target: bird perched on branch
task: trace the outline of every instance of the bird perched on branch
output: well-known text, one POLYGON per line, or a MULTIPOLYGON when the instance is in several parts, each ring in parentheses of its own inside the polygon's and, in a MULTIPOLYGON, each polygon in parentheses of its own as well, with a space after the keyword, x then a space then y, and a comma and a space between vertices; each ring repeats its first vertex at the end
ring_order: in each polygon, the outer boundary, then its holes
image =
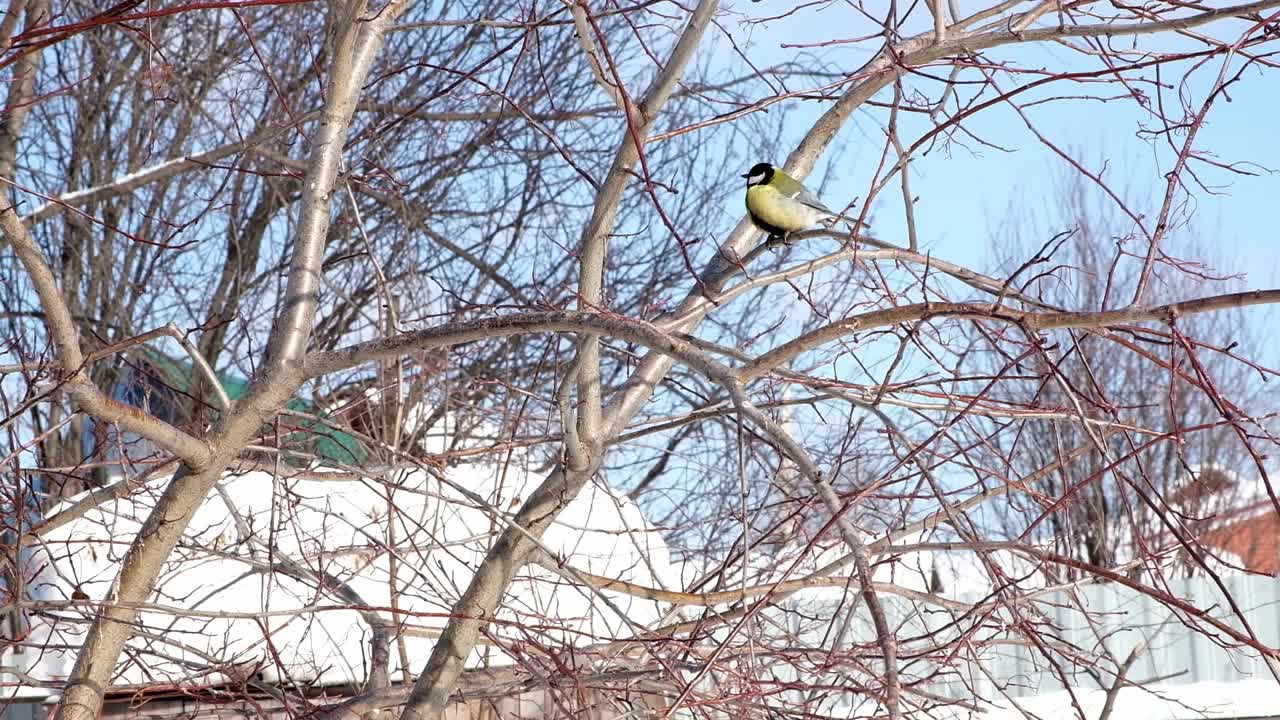
POLYGON ((769 241, 782 240, 785 244, 788 234, 807 228, 824 221, 834 221, 840 219, 840 215, 826 207, 818 197, 801 183, 784 172, 768 163, 756 163, 747 174, 740 176, 747 180, 746 205, 751 219, 756 226, 769 234, 769 241))

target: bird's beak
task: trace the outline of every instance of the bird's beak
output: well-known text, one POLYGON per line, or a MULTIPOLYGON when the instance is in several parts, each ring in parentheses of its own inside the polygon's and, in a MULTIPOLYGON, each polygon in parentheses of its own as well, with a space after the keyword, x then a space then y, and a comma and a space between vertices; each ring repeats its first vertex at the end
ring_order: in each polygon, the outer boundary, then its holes
POLYGON ((747 174, 743 174, 739 177, 745 178, 743 179, 748 178, 750 177, 750 173, 745 173, 747 174))

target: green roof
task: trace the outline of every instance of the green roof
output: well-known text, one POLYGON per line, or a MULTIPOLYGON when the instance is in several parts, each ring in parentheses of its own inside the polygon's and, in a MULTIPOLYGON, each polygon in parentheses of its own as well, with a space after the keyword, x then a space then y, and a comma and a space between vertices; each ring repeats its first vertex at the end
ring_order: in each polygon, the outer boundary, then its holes
MULTIPOLYGON (((360 464, 368 459, 369 452, 353 435, 338 430, 318 419, 291 418, 297 429, 285 438, 287 444, 303 442, 309 445, 307 451, 327 460, 348 465, 360 464)), ((164 374, 166 383, 179 392, 190 395, 195 369, 192 363, 179 360, 149 348, 143 348, 143 354, 148 364, 164 374)), ((251 383, 248 379, 224 372, 215 372, 216 377, 229 398, 234 401, 246 396, 251 383)), ((313 403, 300 398, 296 398, 287 403, 286 408, 293 411, 315 415, 322 415, 313 403)))
MULTIPOLYGON (((194 372, 194 364, 176 359, 158 351, 145 347, 142 354, 150 365, 164 373, 166 381, 170 386, 181 393, 190 394, 194 372)), ((239 399, 246 394, 250 385, 249 380, 223 372, 216 372, 215 374, 229 398, 233 400, 239 399)))

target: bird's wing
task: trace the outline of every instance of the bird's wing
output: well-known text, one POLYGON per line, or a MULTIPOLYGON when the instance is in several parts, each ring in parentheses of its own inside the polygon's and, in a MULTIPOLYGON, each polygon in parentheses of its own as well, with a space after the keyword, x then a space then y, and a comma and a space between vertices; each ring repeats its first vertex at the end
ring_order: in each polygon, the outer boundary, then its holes
POLYGON ((829 208, 813 193, 806 188, 801 186, 799 193, 794 196, 794 199, 805 205, 829 214, 834 216, 838 214, 829 208))
POLYGON ((834 216, 836 213, 826 206, 817 196, 798 181, 781 171, 776 171, 773 184, 780 194, 793 199, 807 206, 834 216))

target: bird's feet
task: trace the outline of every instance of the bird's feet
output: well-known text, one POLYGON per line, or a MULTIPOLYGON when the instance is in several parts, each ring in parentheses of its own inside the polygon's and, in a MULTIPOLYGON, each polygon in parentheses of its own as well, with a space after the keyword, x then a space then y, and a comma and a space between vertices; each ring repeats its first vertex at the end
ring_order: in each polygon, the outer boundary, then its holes
POLYGON ((790 233, 784 234, 773 234, 769 236, 766 242, 766 246, 770 249, 776 251, 779 245, 789 248, 791 244, 790 233))

